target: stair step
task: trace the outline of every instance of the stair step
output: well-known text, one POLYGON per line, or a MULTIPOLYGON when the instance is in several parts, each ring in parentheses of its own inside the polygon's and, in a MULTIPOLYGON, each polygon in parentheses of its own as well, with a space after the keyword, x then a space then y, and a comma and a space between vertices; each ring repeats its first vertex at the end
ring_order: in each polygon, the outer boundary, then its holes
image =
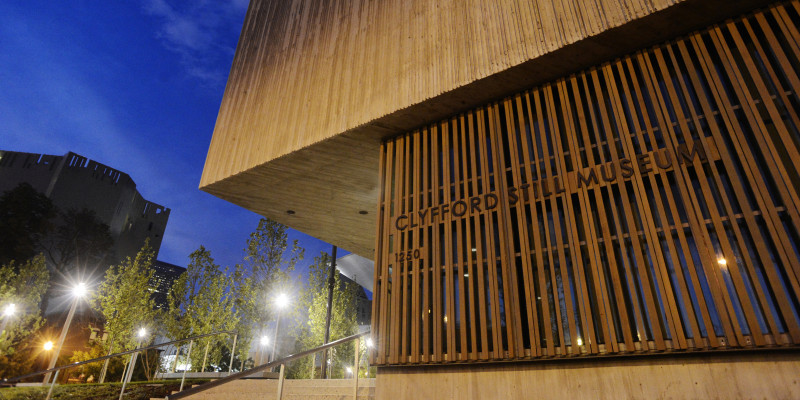
MULTIPOLYGON (((304 399, 325 400, 352 400, 352 394, 342 395, 318 394, 309 395, 309 394, 298 395, 294 394, 288 394, 284 393, 283 400, 300 400, 304 399)), ((364 400, 370 400, 375 398, 375 394, 367 395, 363 395, 359 394, 357 399, 364 400)))

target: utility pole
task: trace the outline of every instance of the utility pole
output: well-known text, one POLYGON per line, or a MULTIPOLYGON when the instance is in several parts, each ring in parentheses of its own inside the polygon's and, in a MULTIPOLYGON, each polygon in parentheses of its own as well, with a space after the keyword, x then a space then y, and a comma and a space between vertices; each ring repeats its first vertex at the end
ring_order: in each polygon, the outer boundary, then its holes
MULTIPOLYGON (((327 344, 330 340, 330 330, 332 306, 333 294, 335 279, 337 247, 334 245, 332 249, 332 259, 328 279, 328 294, 327 301, 326 320, 324 342, 323 344, 327 344)), ((321 371, 321 379, 326 379, 328 368, 327 361, 328 363, 328 352, 326 348, 323 352, 321 371)))

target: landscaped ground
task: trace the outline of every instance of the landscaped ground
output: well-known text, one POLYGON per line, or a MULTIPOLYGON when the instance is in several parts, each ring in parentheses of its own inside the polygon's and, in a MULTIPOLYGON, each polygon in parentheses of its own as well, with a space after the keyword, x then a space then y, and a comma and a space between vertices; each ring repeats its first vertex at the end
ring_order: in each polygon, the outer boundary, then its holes
MULTIPOLYGON (((121 383, 109 383, 105 384, 80 384, 56 386, 51 398, 55 400, 67 399, 74 400, 78 399, 85 400, 118 400, 121 387, 121 383)), ((163 397, 180 388, 180 381, 157 381, 155 382, 133 382, 126 385, 125 400, 146 400, 157 397, 163 397)), ((15 387, 0 389, 0 400, 45 400, 49 387, 15 387)), ((201 383, 208 380, 187 380, 183 388, 187 388, 194 384, 201 383)))

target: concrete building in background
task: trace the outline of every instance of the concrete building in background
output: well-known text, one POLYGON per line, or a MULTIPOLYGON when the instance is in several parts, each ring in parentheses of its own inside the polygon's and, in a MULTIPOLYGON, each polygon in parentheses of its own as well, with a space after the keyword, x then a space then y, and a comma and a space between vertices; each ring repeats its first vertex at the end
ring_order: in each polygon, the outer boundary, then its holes
POLYGON ((199 185, 202 190, 374 261, 370 364, 378 367, 377 399, 464 398, 800 398, 800 212, 800 1, 718 0, 387 0, 309 1, 251 0, 199 185))
POLYGON ((46 196, 61 210, 75 209, 79 210, 84 208, 94 211, 98 219, 109 226, 114 242, 114 259, 121 260, 128 256, 134 257, 148 237, 157 256, 170 213, 170 209, 143 198, 137 189, 136 184, 128 174, 71 152, 62 156, 6 151, 0 150, 0 193, 13 189, 21 183, 27 183, 46 196))
POLYGON ((149 283, 151 292, 157 308, 166 310, 168 306, 168 300, 171 289, 175 282, 182 274, 186 272, 186 268, 182 267, 162 261, 156 259, 151 267, 153 271, 153 276, 149 283))

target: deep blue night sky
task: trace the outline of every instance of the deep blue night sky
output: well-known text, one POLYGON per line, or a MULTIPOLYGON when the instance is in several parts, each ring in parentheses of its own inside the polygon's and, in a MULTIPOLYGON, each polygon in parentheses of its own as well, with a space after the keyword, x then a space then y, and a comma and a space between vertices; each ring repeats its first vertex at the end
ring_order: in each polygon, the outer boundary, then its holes
MULTIPOLYGON (((133 178, 143 197, 172 209, 159 257, 163 261, 185 266, 188 254, 202 244, 207 247, 220 265, 231 265, 240 261, 247 236, 256 226, 259 216, 200 191, 197 187, 247 5, 247 0, 139 1, 12 1, 0 2, 0 149, 60 155, 72 151, 127 173, 133 178)), ((299 239, 306 250, 305 266, 322 250, 330 252, 330 245, 292 230, 289 237, 299 239)))

